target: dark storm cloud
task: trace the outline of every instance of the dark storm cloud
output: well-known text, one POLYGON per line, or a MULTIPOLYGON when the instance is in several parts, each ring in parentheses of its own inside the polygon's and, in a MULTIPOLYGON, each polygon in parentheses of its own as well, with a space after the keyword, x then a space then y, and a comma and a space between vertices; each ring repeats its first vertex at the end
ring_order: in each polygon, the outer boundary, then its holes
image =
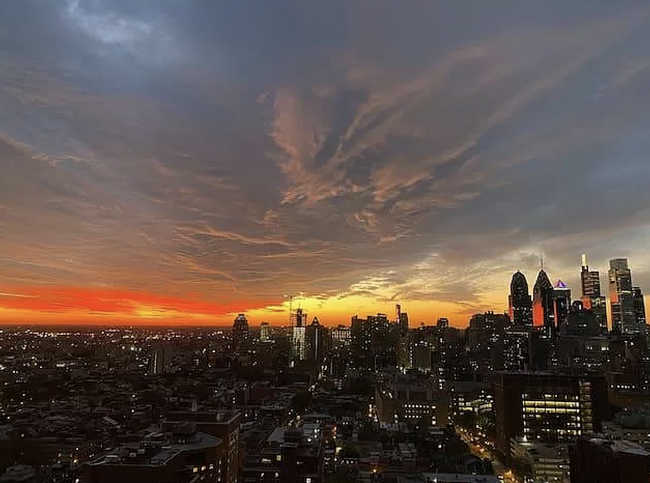
POLYGON ((533 271, 537 253, 544 252, 558 273, 567 272, 581 251, 591 251, 601 265, 609 255, 629 254, 644 281, 650 268, 642 243, 649 224, 650 126, 646 111, 650 97, 649 10, 641 2, 580 1, 522 2, 337 1, 7 0, 0 23, 0 228, 0 283, 100 285, 175 294, 195 293, 207 298, 275 298, 298 288, 319 297, 375 296, 382 301, 419 300, 488 304, 490 294, 506 290, 508 273, 522 267, 533 271))

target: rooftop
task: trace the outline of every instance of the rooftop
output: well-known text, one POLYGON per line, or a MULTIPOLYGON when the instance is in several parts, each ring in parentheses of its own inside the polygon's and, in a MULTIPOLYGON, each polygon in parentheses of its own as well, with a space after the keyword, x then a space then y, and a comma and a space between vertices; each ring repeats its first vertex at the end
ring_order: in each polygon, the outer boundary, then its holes
POLYGON ((158 466, 163 465, 176 456, 187 451, 194 451, 212 448, 221 444, 222 440, 213 436, 200 432, 196 432, 182 443, 174 442, 168 443, 149 441, 144 441, 136 446, 128 445, 118 448, 103 456, 91 462, 90 465, 96 466, 101 465, 127 465, 150 466, 158 466))
POLYGON ((590 442, 599 446, 608 447, 612 452, 633 454, 641 456, 650 456, 650 453, 637 444, 626 440, 611 440, 599 438, 591 438, 590 442))
POLYGON ((392 478, 388 480, 398 483, 501 483, 499 479, 495 476, 489 475, 474 475, 443 473, 422 473, 408 474, 397 474, 392 478))

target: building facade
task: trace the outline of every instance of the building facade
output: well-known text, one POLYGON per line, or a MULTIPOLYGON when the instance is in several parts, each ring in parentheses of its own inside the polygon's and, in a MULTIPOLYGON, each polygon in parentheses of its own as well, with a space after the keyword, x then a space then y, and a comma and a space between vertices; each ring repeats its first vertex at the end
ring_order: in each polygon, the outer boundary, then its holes
POLYGON ((608 413, 607 391, 604 377, 600 376, 580 377, 567 375, 546 373, 523 373, 503 372, 497 374, 494 391, 498 448, 506 454, 511 453, 511 441, 515 438, 544 443, 556 444, 573 442, 581 435, 600 430, 602 422, 608 413))
POLYGON ((607 316, 606 297, 602 294, 600 276, 600 272, 590 270, 587 261, 587 257, 583 253, 582 258, 581 283, 582 293, 581 300, 585 308, 593 311, 598 323, 606 331, 608 327, 607 316))
POLYGON ((612 318, 612 329, 623 334, 632 334, 641 332, 641 327, 638 326, 635 313, 632 279, 627 259, 614 259, 610 260, 609 279, 609 294, 612 318))
POLYGON ((532 304, 532 300, 530 295, 527 281, 523 273, 519 271, 513 275, 510 287, 509 304, 509 313, 511 321, 515 325, 526 327, 532 327, 533 323, 532 304))

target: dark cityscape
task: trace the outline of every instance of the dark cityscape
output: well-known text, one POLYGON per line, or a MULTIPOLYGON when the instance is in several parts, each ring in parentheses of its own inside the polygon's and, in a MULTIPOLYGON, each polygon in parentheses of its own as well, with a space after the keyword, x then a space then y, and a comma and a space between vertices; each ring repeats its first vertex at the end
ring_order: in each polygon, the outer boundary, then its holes
POLYGON ((650 1, 627 0, 0 0, 0 483, 650 483, 650 222, 650 1))
POLYGON ((650 333, 640 288, 635 286, 627 259, 612 259, 602 287, 600 272, 591 270, 583 255, 580 286, 574 292, 559 279, 554 285, 542 267, 531 293, 525 275, 518 271, 511 278, 508 313, 488 312, 472 315, 466 328, 452 327, 444 317, 433 323, 410 324, 408 313, 398 304, 394 313, 352 317, 349 324, 327 327, 298 307, 290 311, 286 326, 255 324, 239 313, 231 328, 99 327, 4 327, 1 333, 0 382, 0 481, 81 483, 128 482, 196 483, 201 482, 469 482, 647 482, 650 478, 650 333))

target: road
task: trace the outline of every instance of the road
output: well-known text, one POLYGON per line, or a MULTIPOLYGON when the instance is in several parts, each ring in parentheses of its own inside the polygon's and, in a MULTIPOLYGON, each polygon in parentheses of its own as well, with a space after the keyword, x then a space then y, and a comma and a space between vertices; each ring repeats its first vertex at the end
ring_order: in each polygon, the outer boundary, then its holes
POLYGON ((473 454, 483 459, 487 459, 491 460, 496 477, 497 476, 506 483, 518 483, 512 471, 507 467, 503 465, 501 461, 494 457, 489 449, 484 444, 485 440, 479 438, 479 442, 474 442, 475 437, 460 427, 458 431, 461 438, 469 447, 473 454))

